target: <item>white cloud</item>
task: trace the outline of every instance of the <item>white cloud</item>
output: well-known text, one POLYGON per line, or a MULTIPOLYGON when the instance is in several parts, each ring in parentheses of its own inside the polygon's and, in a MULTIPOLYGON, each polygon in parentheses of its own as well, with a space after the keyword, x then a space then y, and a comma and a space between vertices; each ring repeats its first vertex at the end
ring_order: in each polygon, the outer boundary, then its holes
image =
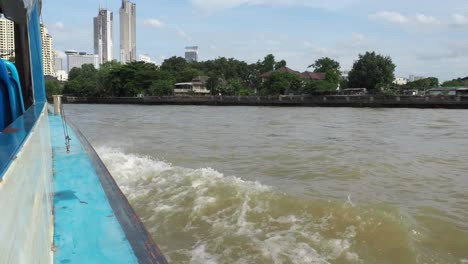
POLYGON ((463 26, 468 25, 468 17, 467 17, 463 15, 457 14, 452 14, 453 22, 452 24, 456 26, 463 26))
POLYGON ((148 19, 144 21, 144 25, 145 25, 155 28, 160 28, 164 26, 164 23, 159 20, 160 19, 156 19, 152 18, 154 19, 148 19))
POLYGON ((65 27, 63 22, 57 22, 53 24, 52 23, 51 28, 54 29, 61 30, 65 28, 63 27, 65 27))
POLYGON ((422 14, 417 14, 415 18, 416 21, 423 24, 441 24, 441 21, 432 16, 430 16, 422 14))
POLYGON ((383 12, 380 12, 370 15, 370 19, 375 20, 398 24, 404 24, 409 22, 409 18, 402 14, 397 12, 385 11, 381 11, 383 12))
POLYGON ((211 11, 223 10, 233 8, 240 6, 266 5, 285 6, 303 6, 315 8, 336 9, 343 8, 353 3, 359 2, 359 0, 330 0, 326 1, 320 0, 191 0, 192 5, 196 8, 203 10, 213 12, 211 11))

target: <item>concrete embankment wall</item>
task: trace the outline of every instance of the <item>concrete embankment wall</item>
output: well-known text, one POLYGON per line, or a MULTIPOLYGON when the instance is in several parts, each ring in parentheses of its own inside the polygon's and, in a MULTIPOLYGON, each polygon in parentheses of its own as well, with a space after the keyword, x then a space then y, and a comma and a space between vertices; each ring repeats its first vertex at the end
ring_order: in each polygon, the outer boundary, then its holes
POLYGON ((52 153, 50 139, 50 133, 47 114, 45 109, 37 123, 14 160, 8 168, 0 185, 0 214, 1 218, 0 231, 0 263, 53 263, 52 240, 53 225, 52 216, 52 153))
POLYGON ((165 96, 163 97, 120 98, 93 98, 71 97, 65 97, 63 102, 75 104, 130 104, 153 105, 200 105, 223 106, 299 106, 322 107, 368 107, 391 108, 439 108, 462 109, 468 109, 468 96, 400 96, 385 97, 381 96, 243 96, 187 96, 181 97, 165 96))

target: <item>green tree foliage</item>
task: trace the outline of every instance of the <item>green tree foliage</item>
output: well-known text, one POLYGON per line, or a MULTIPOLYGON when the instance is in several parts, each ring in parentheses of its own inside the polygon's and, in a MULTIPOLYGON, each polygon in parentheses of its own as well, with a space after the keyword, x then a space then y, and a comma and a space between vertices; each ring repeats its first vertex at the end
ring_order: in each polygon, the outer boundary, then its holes
POLYGON ((363 55, 359 55, 359 59, 354 64, 352 69, 349 73, 349 86, 355 88, 367 88, 370 92, 374 92, 378 90, 383 88, 390 87, 394 80, 394 72, 396 67, 391 58, 387 56, 378 55, 374 52, 367 52, 363 55))
POLYGON ((278 70, 279 69, 287 66, 287 62, 285 60, 281 60, 281 61, 275 63, 275 67, 274 65, 275 70, 278 70))
POLYGON ((332 91, 336 90, 339 85, 341 81, 341 77, 340 64, 336 61, 327 57, 319 59, 313 64, 308 67, 313 68, 315 73, 326 73, 326 81, 329 84, 321 84, 318 81, 319 90, 328 90, 332 91))
POLYGON ((462 78, 457 78, 459 79, 456 79, 449 81, 444 82, 441 86, 444 87, 461 87, 465 86, 465 83, 460 79, 462 78))
POLYGON ((264 73, 275 70, 275 65, 276 63, 274 55, 270 54, 268 54, 264 59, 262 62, 258 62, 261 72, 264 73))
POLYGON ((54 95, 61 95, 63 90, 62 86, 61 85, 58 81, 46 81, 45 84, 46 89, 46 93, 47 97, 51 97, 54 95))
POLYGON ((86 64, 79 68, 74 68, 70 71, 69 76, 69 81, 65 85, 64 90, 64 94, 81 95, 79 96, 94 97, 99 96, 99 90, 97 84, 97 76, 98 70, 91 64, 86 64))
POLYGON ((153 96, 164 96, 173 95, 174 89, 173 90, 174 83, 174 79, 159 79, 153 81, 151 86, 148 92, 148 95, 153 96))
POLYGON ((409 82, 406 86, 411 88, 414 89, 425 89, 434 88, 439 86, 439 82, 438 78, 432 77, 428 77, 430 78, 427 78, 411 82, 409 82))
POLYGON ((164 61, 160 67, 153 64, 141 62, 135 62, 124 64, 114 61, 103 64, 98 70, 92 65, 84 65, 80 68, 73 68, 69 74, 69 81, 65 84, 63 94, 90 97, 132 97, 140 95, 158 96, 173 95, 175 83, 180 82, 188 82, 199 76, 208 76, 207 87, 213 95, 221 94, 226 95, 251 95, 255 94, 270 95, 295 94, 335 93, 338 86, 361 87, 372 89, 383 87, 393 82, 393 72, 395 67, 390 58, 381 56, 374 53, 368 53, 360 56, 351 73, 349 83, 341 80, 339 63, 329 58, 320 58, 312 66, 315 72, 326 72, 326 80, 307 80, 295 74, 280 72, 274 72, 267 80, 262 80, 261 74, 287 66, 286 61, 282 60, 277 62, 272 54, 267 55, 263 60, 251 64, 231 58, 222 57, 202 62, 187 63, 183 57, 172 57, 164 61))
POLYGON ((161 70, 171 72, 181 72, 188 68, 190 66, 189 65, 185 59, 181 57, 176 57, 174 56, 164 61, 161 66, 161 70))
POLYGON ((261 95, 282 95, 291 93, 298 94, 302 93, 302 91, 304 84, 304 79, 294 74, 289 73, 285 72, 273 72, 267 80, 262 84, 261 89, 261 95))

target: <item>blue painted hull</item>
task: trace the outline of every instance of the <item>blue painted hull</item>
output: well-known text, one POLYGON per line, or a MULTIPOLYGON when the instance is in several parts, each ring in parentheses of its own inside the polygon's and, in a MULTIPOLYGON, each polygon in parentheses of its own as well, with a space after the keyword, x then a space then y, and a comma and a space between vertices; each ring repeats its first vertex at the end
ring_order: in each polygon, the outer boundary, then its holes
POLYGON ((2 215, 0 222, 0 238, 11 243, 0 243, 0 263, 167 263, 138 217, 93 149, 76 127, 70 125, 71 152, 67 153, 64 140, 62 119, 58 116, 48 115, 45 105, 32 107, 5 131, 9 133, 0 133, 0 211, 2 215))

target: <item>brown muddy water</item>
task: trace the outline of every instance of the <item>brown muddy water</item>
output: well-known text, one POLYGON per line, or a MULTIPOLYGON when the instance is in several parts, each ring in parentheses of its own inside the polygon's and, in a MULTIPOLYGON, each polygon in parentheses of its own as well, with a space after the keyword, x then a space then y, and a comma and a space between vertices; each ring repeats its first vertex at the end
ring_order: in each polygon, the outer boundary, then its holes
POLYGON ((67 114, 81 129, 96 149, 114 177, 171 263, 449 263, 468 264, 468 111, 389 109, 229 107, 171 106, 128 106, 66 105, 67 114))

